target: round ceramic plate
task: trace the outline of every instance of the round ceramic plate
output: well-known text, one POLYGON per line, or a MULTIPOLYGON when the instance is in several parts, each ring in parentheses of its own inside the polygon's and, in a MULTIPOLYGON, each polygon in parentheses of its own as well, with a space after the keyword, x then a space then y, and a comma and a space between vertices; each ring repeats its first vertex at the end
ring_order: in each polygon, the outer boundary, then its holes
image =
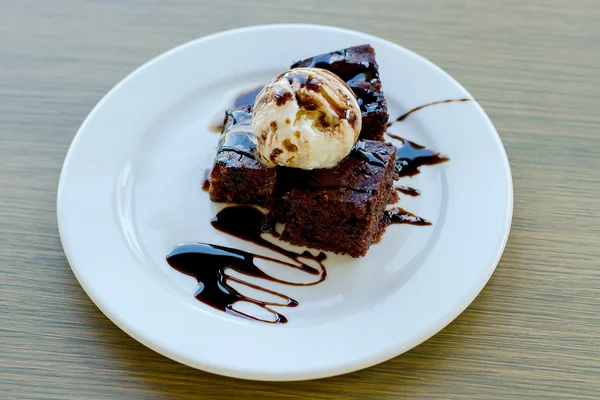
POLYGON ((433 222, 432 226, 392 225, 364 258, 330 255, 325 262, 328 278, 316 286, 282 288, 272 281, 261 284, 297 299, 299 306, 280 310, 290 321, 286 324, 266 324, 227 314, 195 300, 196 279, 177 272, 166 263, 165 255, 180 242, 207 242, 273 255, 269 251, 214 230, 208 221, 224 206, 211 202, 201 187, 206 168, 212 167, 218 136, 208 128, 236 94, 263 84, 301 58, 369 42, 375 49, 391 117, 435 101, 472 97, 461 85, 431 62, 389 41, 351 30, 309 25, 269 25, 233 30, 198 39, 169 51, 140 67, 111 90, 90 113, 73 141, 64 164, 58 190, 58 222, 64 250, 75 275, 91 299, 118 326, 141 343, 166 356, 193 367, 228 376, 264 380, 295 380, 325 377, 364 368, 399 355, 431 337, 458 316, 471 303, 487 282, 500 258, 508 236, 512 212, 512 183, 507 157, 494 126, 476 101, 445 103, 423 108, 388 129, 392 132, 450 156, 450 162, 421 168, 421 174, 401 179, 399 183, 421 190, 420 197, 401 196, 400 206, 433 222))

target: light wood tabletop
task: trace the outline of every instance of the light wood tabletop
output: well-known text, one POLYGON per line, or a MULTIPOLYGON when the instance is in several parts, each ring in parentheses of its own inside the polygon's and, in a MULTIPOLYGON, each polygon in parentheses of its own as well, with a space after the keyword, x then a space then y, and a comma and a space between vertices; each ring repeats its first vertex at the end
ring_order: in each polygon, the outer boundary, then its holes
POLYGON ((600 399, 600 43, 600 8, 596 0, 405 0, 355 1, 197 0, 0 0, 0 399, 157 398, 260 398, 469 399, 600 399), (221 377, 180 365, 146 348, 116 327, 88 298, 76 280, 64 256, 56 225, 56 188, 65 153, 80 124, 101 96, 141 63, 174 46, 204 35, 234 27, 277 22, 298 22, 335 25, 374 34, 408 47, 438 64, 463 84, 484 107, 500 133, 511 163, 515 192, 513 227, 502 261, 485 289, 464 313, 431 339, 407 353, 372 368, 337 377, 313 381, 285 383, 254 382, 221 377))

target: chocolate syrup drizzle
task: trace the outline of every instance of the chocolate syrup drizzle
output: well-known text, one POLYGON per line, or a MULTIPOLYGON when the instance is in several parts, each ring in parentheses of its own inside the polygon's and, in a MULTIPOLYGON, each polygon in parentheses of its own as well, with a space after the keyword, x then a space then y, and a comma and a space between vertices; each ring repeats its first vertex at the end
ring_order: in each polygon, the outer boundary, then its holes
POLYGON ((252 113, 251 115, 249 106, 234 110, 227 110, 223 130, 218 142, 217 149, 217 153, 215 161, 226 165, 231 164, 227 156, 223 156, 222 152, 229 151, 255 159, 256 151, 256 139, 253 133, 251 123, 252 113), (235 130, 230 129, 235 126, 235 130))
POLYGON ((427 220, 409 212, 399 207, 395 207, 391 209, 384 212, 384 222, 386 225, 395 224, 409 224, 413 225, 426 226, 433 224, 427 220))
POLYGON ((415 112, 427 107, 439 104, 457 102, 467 102, 473 100, 469 98, 462 98, 460 99, 451 99, 439 101, 437 101, 423 105, 417 107, 405 113, 396 119, 396 120, 389 122, 387 126, 389 127, 395 123, 395 122, 399 122, 404 120, 410 115, 415 112))
POLYGON ((362 159, 368 163, 371 164, 379 166, 385 166, 385 162, 379 158, 377 154, 370 152, 364 149, 364 146, 360 146, 356 145, 352 150, 353 153, 356 154, 362 159))
POLYGON ((414 176, 420 172, 419 168, 424 165, 434 165, 449 161, 449 158, 423 146, 394 134, 387 132, 388 136, 402 142, 401 146, 397 148, 395 165, 397 174, 401 177, 410 176, 414 176))
MULTIPOLYGON (((414 176, 420 172, 419 167, 425 165, 433 165, 449 161, 449 158, 420 145, 389 132, 385 132, 389 137, 401 141, 402 145, 397 148, 396 171, 400 177, 407 176, 414 176)), ((468 98, 462 98, 460 99, 452 99, 432 102, 412 109, 387 124, 387 128, 391 126, 396 122, 400 122, 404 120, 413 113, 424 108, 434 105, 455 102, 465 102, 473 100, 468 98)), ((420 192, 413 188, 402 186, 396 187, 397 191, 410 196, 419 196, 420 192)))
POLYGON ((262 238, 267 224, 266 215, 257 209, 249 206, 233 206, 222 209, 211 221, 211 225, 217 230, 276 252, 293 261, 288 262, 228 247, 203 243, 188 243, 180 244, 170 251, 166 258, 170 266, 185 274, 196 278, 198 285, 194 295, 198 300, 214 308, 237 316, 268 323, 282 324, 287 322, 286 317, 271 308, 273 306, 296 307, 299 302, 284 294, 273 291, 226 274, 227 268, 249 277, 253 277, 292 286, 313 286, 323 281, 327 274, 323 261, 327 258, 323 252, 314 255, 308 251, 297 253, 286 250, 262 238), (300 283, 281 280, 265 273, 255 263, 256 259, 271 261, 281 265, 300 270, 312 275, 317 275, 318 279, 309 283, 300 283), (229 285, 228 280, 281 298, 283 302, 258 300, 244 295, 229 285), (247 302, 257 305, 273 315, 275 320, 261 319, 235 309, 236 302, 247 302), (304 263, 301 259, 312 260, 318 264, 318 269, 304 263))
MULTIPOLYGON (((299 72, 294 72, 293 70, 288 74, 287 79, 290 84, 296 83, 307 90, 310 91, 323 94, 322 86, 322 82, 318 77, 299 72)), ((339 118, 348 120, 352 125, 356 121, 357 117, 349 108, 340 106, 336 101, 331 101, 328 95, 324 96, 331 110, 336 113, 339 118)), ((318 110, 318 105, 311 96, 302 95, 300 91, 296 95, 296 101, 301 108, 307 110, 318 110)), ((276 93, 277 104, 281 105, 293 98, 290 93, 286 101, 284 95, 290 92, 280 93, 276 93)), ((325 114, 322 114, 318 122, 324 126, 328 126, 325 114)))
POLYGON ((418 190, 414 188, 400 185, 400 186, 395 187, 396 191, 412 197, 420 196, 421 192, 418 190))

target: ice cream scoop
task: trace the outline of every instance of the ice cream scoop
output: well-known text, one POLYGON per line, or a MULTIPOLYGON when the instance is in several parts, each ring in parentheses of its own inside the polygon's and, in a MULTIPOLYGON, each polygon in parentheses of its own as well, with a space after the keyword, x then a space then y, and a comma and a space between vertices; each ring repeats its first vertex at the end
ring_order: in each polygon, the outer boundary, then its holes
POLYGON ((348 155, 358 138, 362 126, 361 112, 353 91, 336 75, 326 70, 317 68, 296 68, 281 74, 268 83, 257 96, 253 112, 252 127, 257 139, 257 152, 260 161, 268 167, 282 166, 305 169, 330 168, 335 166, 348 155))

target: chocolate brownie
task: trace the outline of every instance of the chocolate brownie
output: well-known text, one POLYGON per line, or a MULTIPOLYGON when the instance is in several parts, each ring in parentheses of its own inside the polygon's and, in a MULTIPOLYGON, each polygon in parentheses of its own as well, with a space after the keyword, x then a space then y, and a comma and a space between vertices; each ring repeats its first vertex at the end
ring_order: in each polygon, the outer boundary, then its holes
POLYGON ((391 188, 396 177, 394 165, 396 149, 392 144, 376 141, 359 141, 348 158, 334 168, 308 171, 285 169, 280 171, 279 179, 292 182, 293 188, 283 196, 287 214, 286 224, 281 239, 293 244, 315 248, 358 257, 364 255, 372 243, 379 241, 385 227, 382 220, 386 206, 395 196, 395 191, 391 188))
POLYGON ((256 148, 256 139, 251 128, 252 106, 247 105, 235 110, 227 110, 221 135, 217 149, 217 153, 210 176, 209 194, 212 201, 230 203, 246 203, 262 205, 266 205, 272 200, 276 185, 277 170, 273 168, 268 168, 258 161, 255 156, 256 148))
POLYGON ((360 135, 360 139, 376 140, 383 141, 387 123, 389 118, 386 99, 383 94, 379 74, 379 67, 375 59, 375 51, 369 44, 365 44, 315 56, 292 64, 291 68, 306 67, 322 68, 330 71, 342 78, 355 93, 362 113, 362 129, 360 135))

